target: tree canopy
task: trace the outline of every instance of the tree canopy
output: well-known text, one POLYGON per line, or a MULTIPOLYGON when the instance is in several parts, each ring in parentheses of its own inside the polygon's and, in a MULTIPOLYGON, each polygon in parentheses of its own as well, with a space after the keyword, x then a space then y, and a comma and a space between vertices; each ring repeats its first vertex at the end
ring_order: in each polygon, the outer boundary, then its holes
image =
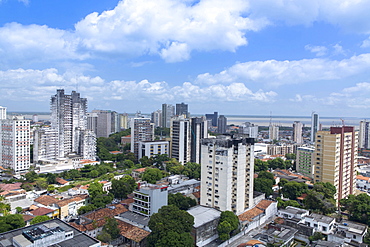
POLYGON ((341 209, 344 211, 348 211, 349 217, 349 219, 358 222, 370 225, 370 196, 364 193, 363 193, 356 196, 354 195, 349 195, 347 199, 341 199, 340 201, 341 209))
POLYGON ((196 200, 193 199, 189 197, 186 197, 180 193, 175 193, 177 194, 168 194, 168 205, 174 205, 180 209, 183 210, 187 210, 191 207, 195 206, 197 204, 196 200))
POLYGON ((304 183, 299 183, 294 181, 290 181, 292 182, 285 183, 282 190, 284 197, 291 199, 289 200, 294 200, 296 199, 304 193, 306 193, 308 189, 308 186, 304 183))
POLYGON ((20 228, 25 226, 26 224, 21 214, 11 214, 10 215, 2 216, 0 218, 0 231, 1 233, 4 232, 20 228))
POLYGON ((127 198, 127 195, 133 192, 136 187, 136 185, 135 181, 131 176, 127 175, 122 178, 118 180, 114 179, 112 181, 112 187, 110 191, 114 196, 114 198, 121 199, 127 198))
POLYGON ((254 180, 254 190, 260 192, 265 193, 266 196, 268 196, 272 194, 273 193, 272 186, 275 185, 276 181, 275 183, 274 175, 272 173, 264 171, 262 171, 258 173, 258 177, 255 179, 254 180))
POLYGON ((221 214, 219 222, 217 229, 219 236, 220 240, 224 241, 230 238, 230 236, 231 232, 236 230, 239 226, 239 222, 238 218, 233 212, 229 211, 223 211, 221 214))
POLYGON ((190 233, 194 224, 194 217, 187 212, 173 205, 167 205, 169 206, 164 206, 156 213, 152 215, 149 221, 148 225, 152 232, 149 236, 148 242, 149 246, 157 246, 155 247, 164 246, 162 247, 169 246, 194 246, 193 240, 190 233))
POLYGON ((32 219, 30 223, 31 225, 46 221, 51 219, 49 216, 45 215, 39 215, 41 216, 37 216, 32 219))
POLYGON ((149 183, 155 184, 156 182, 157 181, 163 178, 163 174, 162 171, 156 168, 147 168, 144 173, 143 173, 141 178, 143 181, 147 181, 149 183))

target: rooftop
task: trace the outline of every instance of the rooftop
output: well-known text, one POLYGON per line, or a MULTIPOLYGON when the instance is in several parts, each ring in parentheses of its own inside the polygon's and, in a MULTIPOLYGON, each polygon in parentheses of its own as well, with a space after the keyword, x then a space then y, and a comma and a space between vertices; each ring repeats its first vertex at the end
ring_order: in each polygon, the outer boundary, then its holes
POLYGON ((204 206, 198 205, 194 207, 193 207, 186 211, 194 217, 194 228, 198 228, 198 227, 203 225, 220 217, 221 213, 221 212, 213 208, 206 207, 204 206))
POLYGON ((150 218, 145 216, 134 213, 130 211, 128 211, 121 214, 120 213, 120 217, 129 222, 131 222, 139 224, 144 226, 148 226, 148 223, 150 218))
POLYGON ((41 207, 40 208, 33 210, 30 212, 32 215, 37 216, 46 215, 55 211, 52 209, 41 207))
POLYGON ((120 230, 120 234, 126 238, 134 241, 138 243, 140 242, 148 236, 149 236, 150 232, 142 229, 140 228, 123 221, 119 220, 118 221, 118 227, 120 230))
POLYGON ((331 217, 319 214, 313 213, 312 213, 308 216, 305 217, 308 218, 314 218, 312 219, 318 222, 321 222, 329 224, 334 221, 335 221, 335 219, 331 217))

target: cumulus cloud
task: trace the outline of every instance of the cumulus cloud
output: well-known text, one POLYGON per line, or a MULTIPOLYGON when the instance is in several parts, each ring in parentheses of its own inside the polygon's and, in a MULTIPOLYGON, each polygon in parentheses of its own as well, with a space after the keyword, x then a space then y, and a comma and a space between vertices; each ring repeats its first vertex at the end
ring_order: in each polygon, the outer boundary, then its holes
POLYGON ((20 101, 24 100, 41 101, 48 101, 51 95, 55 94, 56 89, 63 88, 67 91, 77 90, 90 100, 98 104, 106 100, 123 100, 139 102, 143 100, 153 102, 153 101, 161 103, 167 100, 174 100, 192 102, 244 102, 248 101, 271 102, 275 100, 277 93, 273 91, 267 91, 259 90, 254 92, 248 88, 242 83, 232 83, 229 85, 217 85, 203 86, 195 85, 190 82, 185 82, 179 86, 171 86, 166 82, 149 82, 148 80, 136 81, 128 81, 120 80, 106 81, 99 77, 92 77, 70 72, 60 73, 54 68, 42 70, 28 70, 20 69, 14 70, 0 71, 0 91, 7 92, 1 96, 3 101, 20 101))
POLYGON ((318 57, 326 55, 327 52, 327 48, 324 46, 317 46, 307 45, 306 44, 305 49, 311 52, 316 54, 317 57, 318 55, 318 57))
POLYGON ((274 86, 278 86, 286 84, 293 84, 309 82, 313 81, 341 79, 353 75, 368 71, 368 67, 370 66, 370 54, 368 53, 341 60, 333 60, 317 58, 313 59, 306 59, 291 61, 279 61, 275 60, 259 61, 255 61, 243 63, 239 63, 217 74, 212 75, 208 73, 199 75, 196 79, 196 83, 201 84, 211 84, 237 82, 259 83, 274 86))

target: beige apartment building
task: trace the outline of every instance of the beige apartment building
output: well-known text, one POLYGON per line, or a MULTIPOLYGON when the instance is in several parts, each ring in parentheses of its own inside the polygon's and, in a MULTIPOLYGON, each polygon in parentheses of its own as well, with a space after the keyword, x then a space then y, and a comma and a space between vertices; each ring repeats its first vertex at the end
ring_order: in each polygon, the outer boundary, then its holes
POLYGON ((336 187, 337 191, 335 198, 338 201, 354 193, 356 186, 356 168, 357 160, 358 138, 358 132, 351 126, 344 126, 340 127, 331 127, 329 131, 318 131, 316 134, 316 140, 315 145, 316 149, 314 157, 314 182, 330 182, 336 187))

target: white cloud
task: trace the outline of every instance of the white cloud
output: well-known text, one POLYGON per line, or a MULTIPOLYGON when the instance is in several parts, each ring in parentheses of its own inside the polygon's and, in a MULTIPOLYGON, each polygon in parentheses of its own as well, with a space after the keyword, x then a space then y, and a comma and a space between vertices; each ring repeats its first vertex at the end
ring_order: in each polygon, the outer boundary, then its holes
POLYGON ((108 82, 99 77, 92 77, 74 73, 73 72, 59 73, 57 69, 51 68, 44 70, 28 70, 20 69, 14 70, 0 71, 0 91, 5 92, 2 97, 3 102, 14 101, 48 101, 58 88, 63 88, 67 91, 77 90, 90 100, 93 100, 95 105, 103 105, 103 101, 122 100, 136 102, 144 101, 161 103, 167 100, 174 100, 192 102, 243 102, 247 101, 270 102, 275 100, 277 93, 272 91, 266 92, 262 90, 254 92, 249 89, 242 83, 232 83, 229 85, 213 85, 200 87, 189 82, 185 82, 181 85, 172 87, 166 82, 151 82, 144 80, 138 82, 134 81, 115 80, 108 82))
POLYGON ((368 38, 362 42, 361 46, 359 47, 363 48, 367 48, 370 47, 370 37, 368 38))
POLYGON ((196 84, 215 84, 224 83, 228 84, 234 82, 246 82, 250 83, 254 82, 269 85, 278 86, 286 84, 295 84, 315 81, 341 79, 354 75, 367 72, 370 65, 370 54, 362 54, 348 59, 339 60, 319 59, 321 58, 286 61, 269 60, 265 61, 255 61, 243 63, 239 63, 217 74, 212 75, 208 73, 199 75, 196 79, 196 84))
POLYGON ((327 52, 327 48, 324 46, 317 46, 307 45, 306 44, 305 49, 311 52, 316 54, 317 57, 318 55, 318 57, 326 55, 327 52))

